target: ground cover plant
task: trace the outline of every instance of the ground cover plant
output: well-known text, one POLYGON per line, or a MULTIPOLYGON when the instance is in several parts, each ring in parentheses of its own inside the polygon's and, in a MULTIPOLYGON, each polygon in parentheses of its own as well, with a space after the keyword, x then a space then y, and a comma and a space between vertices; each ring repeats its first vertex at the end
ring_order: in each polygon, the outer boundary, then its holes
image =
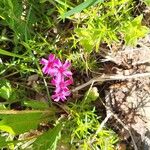
MULTIPOLYGON (((56 0, 1 0, 0 3, 0 148, 16 150, 22 149, 55 150, 112 150, 141 149, 134 139, 129 127, 129 119, 132 120, 131 116, 120 103, 128 104, 120 93, 118 100, 113 93, 118 93, 117 89, 122 89, 120 80, 123 80, 145 76, 149 76, 149 71, 143 72, 141 67, 134 64, 148 64, 149 58, 148 52, 150 45, 146 45, 143 41, 138 41, 150 34, 150 13, 149 8, 150 4, 149 0, 56 0), (127 70, 137 70, 131 74, 126 74, 127 70), (127 54, 122 54, 127 48, 130 50, 127 54), (131 52, 134 48, 139 52, 135 54, 131 52), (108 102, 107 93, 111 93, 109 97, 110 103, 108 102), (147 50, 146 54, 141 50, 142 48, 147 50), (136 60, 132 59, 132 54, 136 60), (128 134, 124 134, 125 129, 128 134), (143 42, 144 46, 139 45, 143 42), (107 89, 111 89, 112 93, 107 89), (117 101, 117 105, 113 104, 117 101), (140 46, 140 51, 137 50, 140 46), (140 56, 136 59, 139 54, 140 56)), ((130 108, 132 115, 135 115, 134 111, 130 108)), ((132 128, 134 124, 130 123, 132 128)), ((137 130, 136 134, 140 135, 137 130)))

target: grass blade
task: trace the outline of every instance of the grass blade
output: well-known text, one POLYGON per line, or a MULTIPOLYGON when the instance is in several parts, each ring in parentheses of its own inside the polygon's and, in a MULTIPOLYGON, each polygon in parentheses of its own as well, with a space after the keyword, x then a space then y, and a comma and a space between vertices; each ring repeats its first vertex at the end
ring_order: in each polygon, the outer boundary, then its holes
POLYGON ((80 12, 86 8, 90 7, 90 6, 98 3, 99 2, 103 2, 103 0, 86 0, 86 1, 82 3, 74 8, 65 13, 63 17, 66 18, 76 13, 80 12))
POLYGON ((13 57, 24 58, 22 59, 26 58, 24 56, 13 53, 7 51, 2 49, 0 49, 0 53, 1 55, 5 55, 13 57))

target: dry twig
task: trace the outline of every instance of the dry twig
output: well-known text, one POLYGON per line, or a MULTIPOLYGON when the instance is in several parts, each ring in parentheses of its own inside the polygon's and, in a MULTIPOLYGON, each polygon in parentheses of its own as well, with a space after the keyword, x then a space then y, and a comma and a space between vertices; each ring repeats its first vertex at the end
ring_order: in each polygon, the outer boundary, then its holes
POLYGON ((72 90, 72 92, 74 92, 80 90, 93 83, 98 82, 112 81, 115 80, 126 80, 138 78, 142 77, 146 77, 150 76, 150 72, 145 72, 147 73, 139 73, 131 75, 125 75, 127 76, 123 75, 103 75, 96 77, 81 85, 72 90))

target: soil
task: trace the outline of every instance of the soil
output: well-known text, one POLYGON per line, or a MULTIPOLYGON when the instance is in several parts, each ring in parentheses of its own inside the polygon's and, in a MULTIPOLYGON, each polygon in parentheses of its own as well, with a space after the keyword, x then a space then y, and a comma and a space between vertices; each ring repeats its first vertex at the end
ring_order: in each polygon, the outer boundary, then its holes
POLYGON ((118 80, 111 82, 105 82, 106 87, 104 91, 105 95, 104 100, 106 105, 112 110, 115 115, 116 113, 118 117, 125 125, 124 127, 112 117, 109 122, 111 127, 115 130, 119 132, 120 139, 121 139, 130 145, 131 150, 136 148, 133 145, 133 138, 138 149, 143 150, 150 150, 150 108, 149 110, 150 104, 150 76, 144 76, 144 74, 150 72, 150 35, 144 38, 139 40, 137 46, 133 48, 134 47, 123 47, 109 56, 107 54, 107 60, 109 63, 104 62, 106 67, 107 65, 109 69, 114 75, 114 69, 116 75, 122 75, 127 76, 139 74, 143 75, 143 76, 132 79, 123 80, 118 80), (133 137, 132 141, 130 135, 125 126, 131 131, 133 137), (110 66, 114 66, 115 63, 115 67, 109 68, 110 66))

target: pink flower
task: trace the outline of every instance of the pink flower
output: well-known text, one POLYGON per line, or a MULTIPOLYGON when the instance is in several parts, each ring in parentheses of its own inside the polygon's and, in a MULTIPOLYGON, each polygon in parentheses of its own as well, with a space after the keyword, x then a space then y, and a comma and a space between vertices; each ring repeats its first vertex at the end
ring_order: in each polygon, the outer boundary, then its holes
POLYGON ((48 60, 47 60, 43 58, 41 59, 40 63, 44 65, 44 67, 42 69, 43 73, 46 74, 53 76, 54 76, 54 75, 56 71, 54 67, 55 61, 56 63, 55 55, 51 54, 50 54, 48 58, 48 60))
POLYGON ((66 60, 64 64, 57 58, 55 58, 55 55, 51 54, 50 54, 47 60, 43 58, 41 59, 40 63, 44 65, 44 67, 42 69, 43 73, 51 76, 52 77, 52 81, 51 82, 56 88, 54 92, 56 93, 52 95, 52 99, 55 101, 59 101, 61 100, 63 101, 67 99, 65 98, 71 94, 71 92, 69 90, 68 86, 72 84, 73 84, 72 72, 68 70, 70 69, 68 68, 72 65, 71 64, 70 62, 66 60))
POLYGON ((57 102, 61 100, 63 101, 66 100, 66 96, 68 96, 72 93, 68 90, 66 90, 68 89, 62 90, 57 93, 56 94, 56 91, 54 95, 52 95, 52 99, 57 102))
POLYGON ((51 83, 56 86, 56 88, 55 92, 57 93, 61 91, 62 90, 69 90, 67 86, 71 85, 72 83, 73 85, 73 79, 71 78, 67 80, 63 80, 65 79, 63 77, 62 79, 59 83, 59 81, 57 81, 57 77, 56 79, 52 79, 51 83))
POLYGON ((57 73, 56 71, 57 76, 57 80, 61 81, 61 78, 64 77, 71 77, 72 76, 72 72, 70 71, 68 71, 68 70, 71 65, 71 63, 70 62, 66 60, 64 64, 58 59, 57 58, 55 65, 56 69, 57 67, 57 73))

